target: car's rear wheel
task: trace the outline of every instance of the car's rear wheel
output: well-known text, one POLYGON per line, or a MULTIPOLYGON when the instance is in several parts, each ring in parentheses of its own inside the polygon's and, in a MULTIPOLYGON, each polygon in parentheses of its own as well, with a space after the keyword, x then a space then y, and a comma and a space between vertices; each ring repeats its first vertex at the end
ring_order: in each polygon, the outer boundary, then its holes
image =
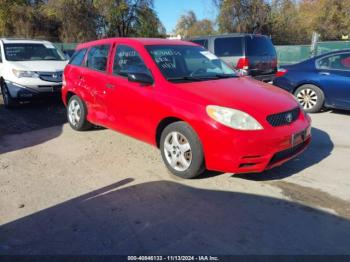
POLYGON ((4 82, 1 86, 1 91, 5 108, 12 108, 17 104, 15 99, 12 98, 9 92, 5 83, 4 82))
POLYGON ((187 123, 180 121, 181 122, 176 122, 169 125, 164 129, 161 135, 160 146, 161 154, 164 162, 167 167, 174 175, 188 179, 193 178, 201 174, 205 169, 204 156, 201 143, 196 133, 187 123))
POLYGON ((68 121, 71 127, 76 130, 79 131, 84 131, 89 129, 93 126, 92 125, 87 119, 87 108, 85 104, 78 96, 74 95, 69 100, 67 107, 67 115, 68 121))
POLYGON ((306 84, 301 86, 296 90, 294 94, 300 104, 304 109, 306 112, 310 113, 314 113, 319 112, 322 108, 324 104, 324 100, 325 100, 323 91, 318 87, 314 85, 310 84, 306 84))

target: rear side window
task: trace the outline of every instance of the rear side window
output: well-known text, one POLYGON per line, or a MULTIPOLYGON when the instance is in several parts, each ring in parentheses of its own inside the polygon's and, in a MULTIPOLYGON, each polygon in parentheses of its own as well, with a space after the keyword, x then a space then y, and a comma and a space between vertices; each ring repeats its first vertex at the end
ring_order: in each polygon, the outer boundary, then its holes
POLYGON ((82 63, 84 59, 87 49, 79 49, 81 50, 77 50, 73 55, 69 63, 69 64, 76 65, 80 66, 82 63))
POLYGON ((341 53, 343 54, 338 54, 330 56, 317 60, 316 64, 318 69, 328 69, 341 70, 350 71, 350 53, 341 53))
POLYGON ((276 52, 274 47, 270 39, 264 36, 247 36, 246 39, 246 44, 247 56, 276 56, 276 52))
POLYGON ((110 46, 108 45, 102 45, 98 46, 95 46, 91 48, 88 54, 86 64, 87 67, 95 70, 102 71, 106 71, 107 67, 107 62, 109 51, 110 46))
POLYGON ((124 45, 119 45, 117 48, 115 58, 114 57, 113 73, 116 75, 126 76, 130 73, 141 73, 150 74, 150 73, 142 59, 136 50, 128 46, 124 45))
POLYGON ((206 49, 208 49, 208 40, 206 39, 199 39, 195 40, 190 41, 194 43, 195 43, 199 45, 200 45, 206 49))
POLYGON ((214 42, 214 51, 216 55, 220 57, 241 56, 243 55, 242 38, 240 37, 227 37, 223 38, 216 38, 214 42))

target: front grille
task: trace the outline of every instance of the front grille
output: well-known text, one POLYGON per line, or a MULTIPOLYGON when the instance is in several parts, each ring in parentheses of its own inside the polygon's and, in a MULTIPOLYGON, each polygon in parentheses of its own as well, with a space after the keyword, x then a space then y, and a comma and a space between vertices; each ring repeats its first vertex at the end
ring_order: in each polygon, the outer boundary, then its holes
POLYGON ((38 72, 39 78, 44 81, 53 82, 62 82, 62 76, 63 72, 62 71, 60 72, 38 72))
POLYGON ((279 126, 288 125, 295 121, 298 117, 300 113, 300 108, 298 107, 292 110, 280 113, 267 116, 267 120, 271 125, 275 127, 279 126))
POLYGON ((304 149, 308 142, 308 140, 305 141, 295 146, 279 152, 274 155, 270 161, 269 165, 271 166, 272 165, 278 162, 288 158, 292 157, 297 154, 304 149))

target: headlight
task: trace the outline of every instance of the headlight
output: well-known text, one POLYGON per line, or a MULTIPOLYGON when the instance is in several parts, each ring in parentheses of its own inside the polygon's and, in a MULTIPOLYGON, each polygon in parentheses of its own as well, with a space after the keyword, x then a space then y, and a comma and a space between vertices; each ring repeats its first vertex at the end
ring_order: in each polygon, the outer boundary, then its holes
POLYGON ((260 123, 247 113, 234 109, 224 107, 209 105, 206 108, 207 113, 211 118, 224 125, 235 129, 244 130, 259 130, 263 129, 263 128, 260 123))
POLYGON ((14 69, 12 69, 13 74, 17 77, 20 78, 24 77, 33 78, 37 78, 39 77, 37 73, 30 71, 25 71, 14 69))

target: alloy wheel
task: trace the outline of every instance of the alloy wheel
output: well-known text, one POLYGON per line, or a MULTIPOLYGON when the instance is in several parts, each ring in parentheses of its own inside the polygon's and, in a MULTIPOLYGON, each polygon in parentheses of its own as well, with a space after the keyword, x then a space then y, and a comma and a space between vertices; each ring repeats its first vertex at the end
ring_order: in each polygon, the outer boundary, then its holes
POLYGON ((186 170, 190 167, 192 160, 192 150, 187 138, 179 132, 173 131, 167 135, 164 141, 164 149, 165 157, 169 165, 176 170, 181 172, 186 170))
POLYGON ((300 92, 296 95, 297 99, 301 105, 305 109, 310 109, 314 107, 317 103, 317 99, 318 99, 316 92, 314 90, 307 88, 305 89, 300 90, 300 92))
POLYGON ((70 123, 74 126, 77 126, 79 123, 81 116, 81 110, 80 105, 77 100, 72 100, 70 104, 69 103, 68 111, 68 115, 70 123))

